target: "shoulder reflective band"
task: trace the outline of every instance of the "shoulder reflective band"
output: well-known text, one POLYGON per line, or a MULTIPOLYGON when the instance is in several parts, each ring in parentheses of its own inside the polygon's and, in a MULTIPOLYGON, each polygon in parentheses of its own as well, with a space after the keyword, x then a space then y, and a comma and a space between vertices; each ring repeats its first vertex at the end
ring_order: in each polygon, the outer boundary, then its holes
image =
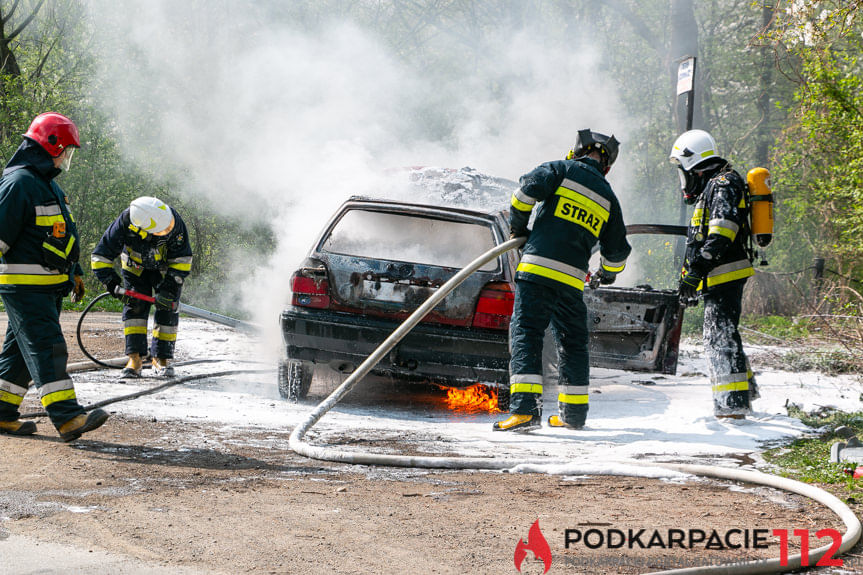
POLYGON ((713 219, 709 221, 708 235, 720 235, 729 238, 732 242, 736 237, 739 227, 734 221, 725 219, 713 219))
POLYGON ((517 268, 518 272, 528 273, 552 279, 583 291, 586 272, 575 267, 549 258, 528 254, 523 257, 517 268))
POLYGON ((610 201, 599 194, 580 184, 566 178, 556 192, 556 196, 560 196, 554 215, 568 221, 578 224, 591 232, 594 236, 598 237, 604 224, 608 221, 611 206, 610 201))
POLYGON ((530 212, 536 203, 535 199, 522 192, 520 188, 513 192, 511 199, 511 206, 521 211, 530 212))

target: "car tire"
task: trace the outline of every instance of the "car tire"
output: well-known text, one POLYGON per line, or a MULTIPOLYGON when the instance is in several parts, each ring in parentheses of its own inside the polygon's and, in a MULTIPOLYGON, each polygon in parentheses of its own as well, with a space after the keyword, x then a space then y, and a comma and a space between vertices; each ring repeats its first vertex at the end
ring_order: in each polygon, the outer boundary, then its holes
POLYGON ((278 387, 279 393, 282 398, 295 403, 306 398, 311 386, 314 370, 314 364, 295 360, 283 360, 279 362, 278 377, 278 387))
POLYGON ((508 382, 506 383, 501 383, 496 387, 498 400, 497 398, 498 409, 503 412, 508 412, 510 405, 510 391, 508 382))

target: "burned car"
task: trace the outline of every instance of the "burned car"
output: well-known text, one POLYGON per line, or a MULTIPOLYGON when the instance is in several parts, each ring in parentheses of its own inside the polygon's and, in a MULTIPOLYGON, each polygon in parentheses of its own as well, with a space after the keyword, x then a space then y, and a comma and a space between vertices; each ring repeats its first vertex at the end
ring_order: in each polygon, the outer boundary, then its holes
MULTIPOLYGON (((295 401, 308 394, 315 365, 325 364, 345 374, 352 371, 436 290, 476 257, 510 238, 506 206, 515 183, 499 179, 489 182, 468 174, 474 186, 449 182, 437 190, 444 198, 442 202, 426 203, 354 197, 344 203, 325 226, 299 269, 291 276, 292 302, 281 314, 281 327, 287 353, 279 368, 280 395, 295 401), (462 187, 470 190, 487 208, 443 205, 445 201, 464 204, 462 187)), ((514 300, 514 278, 519 255, 514 249, 487 263, 452 292, 371 371, 406 381, 432 382, 456 389, 480 383, 498 389, 498 407, 507 409, 509 390, 508 328, 514 300)), ((675 373, 682 315, 675 291, 644 288, 604 287, 584 290, 589 314, 591 364, 595 366, 658 373, 675 373)), ((455 174, 443 172, 444 182, 455 174)))

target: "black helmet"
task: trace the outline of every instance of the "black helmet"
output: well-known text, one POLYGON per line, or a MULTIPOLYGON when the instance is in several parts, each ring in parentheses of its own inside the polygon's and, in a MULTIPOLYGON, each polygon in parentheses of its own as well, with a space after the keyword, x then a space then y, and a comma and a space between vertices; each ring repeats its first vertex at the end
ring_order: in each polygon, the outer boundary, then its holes
POLYGON ((606 172, 615 161, 618 155, 619 143, 613 135, 609 137, 603 134, 597 132, 593 132, 589 129, 578 130, 575 146, 569 152, 567 159, 574 159, 589 154, 591 151, 598 150, 602 158, 601 163, 606 172))

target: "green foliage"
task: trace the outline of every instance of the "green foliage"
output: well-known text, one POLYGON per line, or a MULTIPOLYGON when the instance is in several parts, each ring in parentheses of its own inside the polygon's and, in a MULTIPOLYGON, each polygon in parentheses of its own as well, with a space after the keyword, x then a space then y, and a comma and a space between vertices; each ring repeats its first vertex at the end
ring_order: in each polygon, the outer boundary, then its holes
POLYGON ((765 316, 744 316, 741 321, 741 325, 751 329, 785 341, 804 339, 810 336, 810 332, 811 320, 792 318, 783 316, 773 315, 765 316))
POLYGON ((834 410, 822 410, 811 414, 801 411, 798 406, 791 405, 788 409, 789 416, 796 417, 812 428, 825 428, 819 435, 797 439, 787 446, 771 449, 764 452, 765 460, 780 469, 782 475, 809 483, 831 484, 841 488, 847 501, 853 499, 859 501, 863 495, 863 482, 855 479, 844 470, 856 467, 850 463, 830 463, 830 452, 832 444, 842 440, 834 431, 840 426, 848 427, 858 437, 863 436, 863 412, 847 413, 834 410))

